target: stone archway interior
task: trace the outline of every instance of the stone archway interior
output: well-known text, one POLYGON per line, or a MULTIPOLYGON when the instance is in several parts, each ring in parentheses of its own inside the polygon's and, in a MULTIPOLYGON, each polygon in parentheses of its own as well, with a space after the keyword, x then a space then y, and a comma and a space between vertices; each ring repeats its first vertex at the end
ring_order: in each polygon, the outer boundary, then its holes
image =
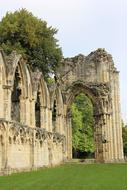
POLYGON ((95 148, 94 129, 94 122, 93 109, 93 105, 90 99, 84 93, 80 93, 80 94, 76 96, 74 101, 71 107, 72 121, 71 119, 72 127, 72 157, 75 158, 94 158, 95 154, 95 148))
POLYGON ((20 122, 20 99, 21 91, 20 84, 21 78, 17 67, 15 74, 14 83, 13 90, 11 96, 11 116, 12 120, 20 122))
POLYGON ((35 121, 36 127, 39 127, 40 129, 41 125, 41 113, 40 106, 41 108, 40 99, 40 92, 38 91, 37 93, 37 97, 35 105, 35 121))

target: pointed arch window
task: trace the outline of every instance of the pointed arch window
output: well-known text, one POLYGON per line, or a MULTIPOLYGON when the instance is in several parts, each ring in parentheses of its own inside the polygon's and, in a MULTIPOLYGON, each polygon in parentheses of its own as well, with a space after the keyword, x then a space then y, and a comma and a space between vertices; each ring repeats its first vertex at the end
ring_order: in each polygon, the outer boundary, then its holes
POLYGON ((18 70, 18 69, 17 67, 15 74, 14 81, 13 90, 11 96, 11 116, 12 120, 14 120, 20 122, 20 103, 21 87, 21 79, 20 74, 18 70))
POLYGON ((56 100, 54 100, 52 112, 52 117, 53 129, 54 133, 56 129, 56 123, 57 109, 57 105, 56 100))
POLYGON ((40 97, 40 93, 39 90, 37 93, 37 97, 35 105, 35 121, 36 127, 42 128, 41 127, 41 108, 40 97))

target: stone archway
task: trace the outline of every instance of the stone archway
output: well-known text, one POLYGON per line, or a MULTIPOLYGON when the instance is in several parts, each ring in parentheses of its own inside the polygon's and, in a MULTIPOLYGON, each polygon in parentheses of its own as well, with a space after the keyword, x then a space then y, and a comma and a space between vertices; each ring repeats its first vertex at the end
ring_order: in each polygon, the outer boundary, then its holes
POLYGON ((109 87, 105 85, 101 85, 86 84, 80 81, 78 81, 74 83, 67 89, 66 93, 66 103, 67 107, 66 114, 67 127, 68 141, 67 145, 68 157, 70 160, 72 157, 72 149, 71 138, 72 140, 71 131, 71 115, 70 108, 76 96, 82 92, 83 93, 90 98, 93 105, 94 111, 93 115, 94 121, 94 137, 96 148, 95 153, 95 157, 96 161, 102 162, 106 159, 105 158, 106 149, 108 145, 108 140, 106 134, 106 128, 107 122, 106 120, 107 114, 110 118, 110 114, 109 111, 105 112, 106 106, 109 106, 110 108, 110 101, 108 96, 109 92, 109 87))
POLYGON ((121 120, 119 96, 119 73, 114 66, 114 64, 111 55, 107 53, 104 49, 99 49, 94 52, 90 53, 88 56, 80 55, 73 58, 68 58, 64 60, 58 70, 58 74, 57 79, 62 92, 64 102, 65 114, 65 122, 66 144, 66 154, 68 159, 71 159, 72 155, 71 150, 72 150, 71 139, 71 116, 68 110, 69 110, 70 106, 74 100, 75 96, 82 92, 88 96, 91 100, 93 104, 94 110, 94 123, 95 135, 96 151, 95 155, 96 161, 101 162, 111 162, 123 160, 123 150, 122 135, 121 120))

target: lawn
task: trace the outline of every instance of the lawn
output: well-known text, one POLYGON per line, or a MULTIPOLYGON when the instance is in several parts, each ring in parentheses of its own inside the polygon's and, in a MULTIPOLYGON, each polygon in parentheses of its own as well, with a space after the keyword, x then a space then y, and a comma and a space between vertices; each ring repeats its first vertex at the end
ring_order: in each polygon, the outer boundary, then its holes
POLYGON ((83 164, 68 164, 66 165, 60 166, 55 168, 47 169, 42 169, 44 170, 23 173, 13 174, 9 176, 4 176, 0 177, 0 190, 127 190, 127 164, 91 164, 87 165, 83 164))

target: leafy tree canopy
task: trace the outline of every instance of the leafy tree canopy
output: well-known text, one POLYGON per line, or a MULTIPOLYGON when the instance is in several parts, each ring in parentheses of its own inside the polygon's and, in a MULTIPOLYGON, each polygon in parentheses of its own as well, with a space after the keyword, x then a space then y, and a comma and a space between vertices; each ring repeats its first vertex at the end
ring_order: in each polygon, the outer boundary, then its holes
POLYGON ((29 64, 33 67, 37 67, 41 69, 42 70, 45 77, 49 76, 49 73, 55 72, 55 70, 59 63, 62 57, 62 52, 55 37, 54 37, 57 32, 58 31, 54 28, 50 27, 47 26, 47 22, 37 18, 37 17, 33 16, 33 14, 25 9, 20 9, 22 10, 16 11, 13 13, 7 13, 0 23, 0 46, 7 54, 11 54, 12 50, 16 50, 17 52, 22 54, 25 59, 27 59, 29 64))
POLYGON ((76 97, 75 101, 72 106, 72 145, 74 150, 81 152, 86 152, 93 153, 95 149, 94 145, 93 130, 93 107, 91 102, 90 99, 83 94, 81 93, 80 95, 76 97))

